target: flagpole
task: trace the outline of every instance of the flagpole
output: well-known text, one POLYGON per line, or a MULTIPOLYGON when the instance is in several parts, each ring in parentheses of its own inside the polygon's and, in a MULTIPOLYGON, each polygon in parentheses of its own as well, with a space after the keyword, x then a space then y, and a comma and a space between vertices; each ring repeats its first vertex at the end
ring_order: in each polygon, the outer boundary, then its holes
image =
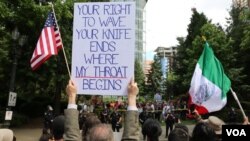
MULTIPOLYGON (((63 52, 66 65, 69 77, 71 78, 71 74, 70 71, 69 66, 66 55, 63 44, 63 41, 62 43, 62 48, 63 52)), ((49 4, 51 4, 54 16, 56 25, 58 29, 59 33, 60 37, 59 35, 61 42, 62 40, 59 26, 58 25, 55 13, 54 7, 52 2, 49 2, 49 4)))
POLYGON ((236 101, 239 106, 244 118, 246 118, 246 115, 242 107, 236 94, 232 89, 232 88, 229 89, 231 90, 233 97, 234 97, 236 101))

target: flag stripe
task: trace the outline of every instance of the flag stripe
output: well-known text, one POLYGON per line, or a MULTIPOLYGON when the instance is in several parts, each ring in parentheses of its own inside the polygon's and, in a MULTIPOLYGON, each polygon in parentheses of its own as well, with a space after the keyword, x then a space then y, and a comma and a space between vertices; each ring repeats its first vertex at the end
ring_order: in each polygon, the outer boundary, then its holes
POLYGON ((47 38, 46 39, 48 47, 48 53, 51 54, 55 54, 55 50, 54 47, 55 49, 55 44, 52 42, 56 40, 53 40, 53 37, 51 35, 51 34, 54 30, 51 28, 46 28, 46 32, 45 33, 47 38))
POLYGON ((45 55, 47 54, 42 54, 44 55, 40 55, 37 59, 36 61, 35 59, 35 62, 31 64, 33 70, 35 70, 48 59, 50 59, 48 58, 52 56, 49 54, 45 55))

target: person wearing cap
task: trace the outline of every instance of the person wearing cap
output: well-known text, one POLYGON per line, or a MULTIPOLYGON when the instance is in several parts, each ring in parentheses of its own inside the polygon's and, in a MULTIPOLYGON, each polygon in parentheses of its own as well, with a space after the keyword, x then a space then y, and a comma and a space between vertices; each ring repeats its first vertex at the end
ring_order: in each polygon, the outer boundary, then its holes
MULTIPOLYGON (((197 123, 198 125, 196 126, 201 126, 200 128, 204 127, 204 131, 200 131, 204 134, 204 136, 208 134, 210 135, 208 136, 212 136, 212 134, 209 128, 214 131, 216 140, 221 140, 222 128, 223 125, 225 125, 225 122, 223 120, 216 116, 210 116, 206 119, 203 119, 196 109, 194 109, 192 113, 193 113, 193 115, 198 123, 197 123), (204 124, 200 124, 202 125, 198 124, 201 122, 201 123, 206 123, 204 124), (210 126, 206 128, 204 126, 210 126)), ((199 132, 198 130, 197 132, 199 132)), ((198 137, 197 138, 198 140, 198 137)))
MULTIPOLYGON (((206 119, 202 119, 201 115, 199 114, 197 110, 194 110, 194 116, 195 116, 197 121, 200 122, 206 123, 208 126, 214 130, 216 137, 217 140, 221 140, 222 132, 222 126, 226 124, 233 124, 231 123, 225 123, 223 120, 216 116, 210 116, 206 119)), ((248 117, 245 117, 243 123, 240 123, 244 125, 249 124, 248 117)), ((232 123, 235 124, 237 123, 232 123)))

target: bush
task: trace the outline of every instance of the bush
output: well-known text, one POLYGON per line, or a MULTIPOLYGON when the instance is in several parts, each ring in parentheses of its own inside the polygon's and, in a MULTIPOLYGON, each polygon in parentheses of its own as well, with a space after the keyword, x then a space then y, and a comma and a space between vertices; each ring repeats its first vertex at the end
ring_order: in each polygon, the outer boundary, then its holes
POLYGON ((29 119, 27 116, 17 113, 14 112, 13 115, 13 117, 10 123, 10 127, 19 127, 23 125, 28 123, 29 119))
POLYGON ((14 112, 13 111, 12 120, 10 121, 5 121, 5 112, 7 111, 0 111, 0 122, 5 129, 5 126, 15 127, 19 127, 27 123, 28 121, 28 117, 24 115, 14 112))
POLYGON ((5 118, 5 111, 0 111, 0 123, 3 123, 5 118))
POLYGON ((38 117, 43 116, 44 111, 46 110, 47 106, 48 105, 52 103, 52 101, 51 97, 45 96, 37 96, 29 100, 23 99, 18 99, 18 104, 17 108, 18 107, 17 111, 20 113, 21 113, 30 117, 38 117))

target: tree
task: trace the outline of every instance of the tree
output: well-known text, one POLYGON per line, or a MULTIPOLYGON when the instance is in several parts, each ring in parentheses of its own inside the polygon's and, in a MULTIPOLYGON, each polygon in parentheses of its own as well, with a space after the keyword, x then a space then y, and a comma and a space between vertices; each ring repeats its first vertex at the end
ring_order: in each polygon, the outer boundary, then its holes
POLYGON ((163 79, 163 74, 162 74, 160 58, 159 56, 155 55, 154 58, 154 62, 152 63, 152 67, 149 73, 148 82, 146 83, 150 84, 145 91, 147 92, 149 96, 153 96, 156 92, 161 92, 161 88, 163 80, 162 77, 163 79))
MULTIPOLYGON (((39 1, 29 0, 13 0, 11 1, 5 0, 0 1, 0 36, 0 46, 1 44, 0 53, 0 57, 1 67, 0 68, 1 96, 5 96, 5 101, 1 103, 3 107, 5 106, 7 101, 8 91, 10 77, 10 73, 13 55, 12 54, 14 47, 19 47, 17 41, 13 41, 10 34, 15 27, 19 28, 20 35, 27 35, 27 40, 22 48, 20 48, 20 54, 17 66, 15 86, 15 90, 18 94, 17 106, 14 109, 18 111, 24 110, 25 105, 30 106, 30 103, 39 102, 41 106, 48 103, 57 105, 61 100, 61 96, 65 91, 61 91, 65 86, 69 78, 62 51, 59 51, 59 56, 53 56, 47 61, 36 71, 32 71, 29 62, 36 45, 39 36, 44 25, 49 11, 51 11, 51 6, 46 2, 39 4, 39 1), (46 101, 38 101, 32 100, 39 96, 47 97, 46 101), (20 101, 26 101, 24 102, 19 102, 20 101)), ((60 0, 56 0, 54 5, 56 16, 62 37, 66 54, 68 60, 71 60, 72 30, 73 24, 73 5, 74 1, 67 1, 62 4, 60 0)), ((37 105, 35 113, 31 113, 35 115, 36 113, 41 114, 43 109, 37 105)), ((59 107, 54 110, 60 110, 59 107)), ((81 1, 86 2, 86 0, 81 1)))
POLYGON ((141 64, 138 60, 135 60, 135 73, 134 71, 135 77, 135 83, 136 81, 139 89, 139 92, 140 94, 145 95, 144 86, 145 88, 145 78, 143 70, 141 64))
POLYGON ((190 53, 190 50, 191 52, 193 48, 193 44, 192 43, 197 36, 201 36, 202 35, 200 30, 202 26, 209 22, 205 15, 202 13, 198 13, 196 9, 192 9, 193 13, 192 15, 190 24, 188 26, 188 30, 187 28, 188 34, 186 38, 177 38, 177 39, 179 43, 177 51, 176 60, 176 66, 174 70, 174 71, 176 75, 175 85, 177 85, 175 92, 178 94, 183 94, 187 92, 189 88, 190 82, 192 76, 192 72, 190 70, 186 69, 195 64, 190 63, 190 59, 194 58, 196 56, 192 56, 190 53))
POLYGON ((230 12, 230 19, 228 19, 228 23, 230 23, 230 24, 226 30, 228 36, 231 40, 231 46, 233 53, 233 58, 230 62, 230 67, 233 68, 231 73, 232 79, 232 86, 234 90, 238 93, 239 93, 239 96, 245 98, 249 97, 248 93, 250 92, 250 84, 249 86, 250 72, 249 74, 250 69, 249 60, 250 56, 248 52, 250 51, 249 42, 250 42, 249 33, 250 26, 248 21, 250 16, 249 9, 238 4, 233 6, 230 12))
POLYGON ((173 73, 175 72, 169 72, 167 76, 168 76, 165 82, 166 87, 167 85, 166 92, 167 99, 171 100, 170 99, 178 92, 176 92, 177 88, 176 86, 179 86, 175 84, 176 82, 177 76, 173 73))

